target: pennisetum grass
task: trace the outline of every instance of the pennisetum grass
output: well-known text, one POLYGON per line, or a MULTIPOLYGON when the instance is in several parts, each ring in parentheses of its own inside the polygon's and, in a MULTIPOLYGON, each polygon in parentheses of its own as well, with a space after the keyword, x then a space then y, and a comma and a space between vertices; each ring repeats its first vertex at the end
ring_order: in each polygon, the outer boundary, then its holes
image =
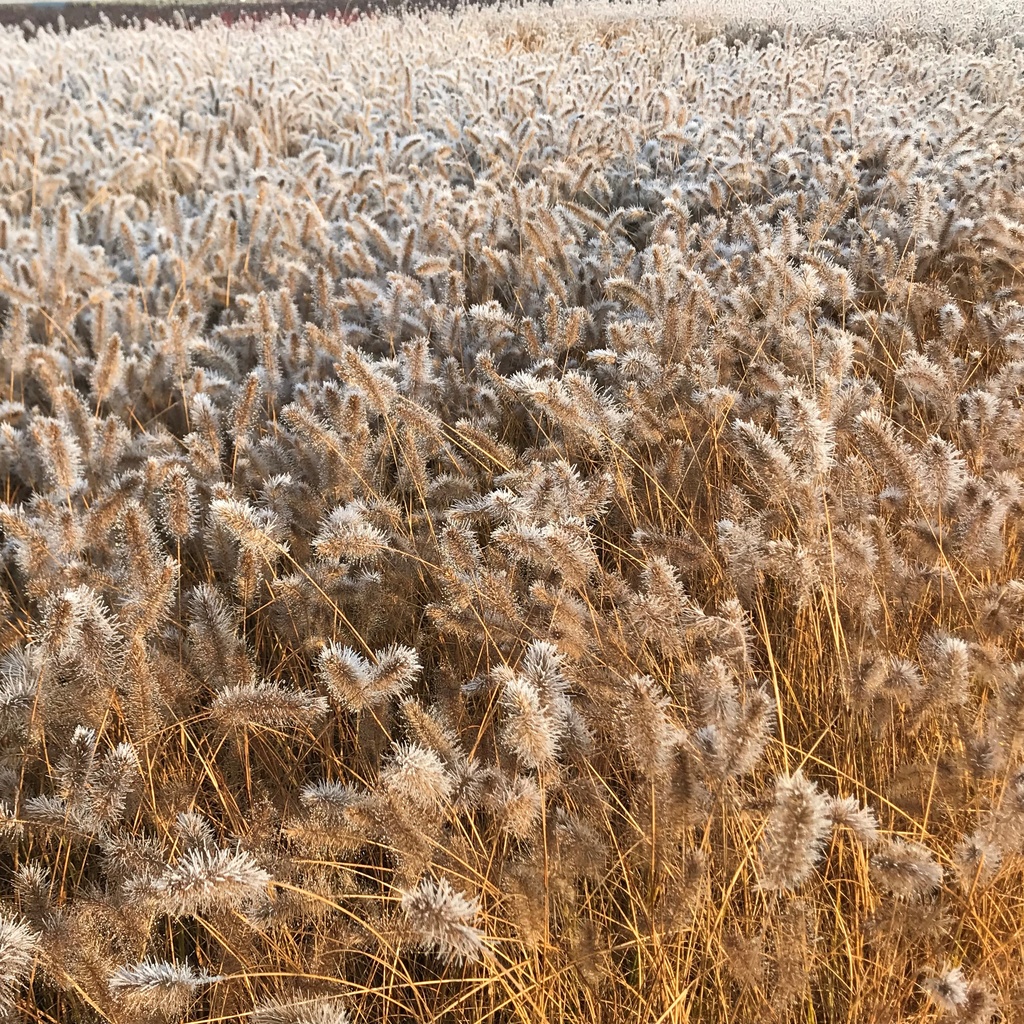
POLYGON ((768 14, 746 0, 569 3, 297 21, 0 32, 0 1014, 29 1022, 360 1024, 399 1022, 989 1022, 1024 1014, 1019 896, 1024 854, 1024 457, 1021 384, 1024 355, 1023 40, 1012 5, 802 3, 768 14))

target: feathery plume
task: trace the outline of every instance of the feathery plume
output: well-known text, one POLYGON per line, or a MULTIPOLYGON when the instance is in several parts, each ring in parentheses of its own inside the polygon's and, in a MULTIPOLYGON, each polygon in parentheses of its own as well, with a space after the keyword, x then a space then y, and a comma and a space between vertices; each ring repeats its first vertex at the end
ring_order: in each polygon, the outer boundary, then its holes
POLYGON ((626 690, 618 702, 627 754, 637 768, 651 779, 662 778, 670 762, 678 732, 670 717, 670 699, 651 676, 633 674, 628 678, 626 690))
POLYGON ((959 1017, 960 1012, 967 1002, 968 994, 968 986, 961 967, 947 969, 936 975, 926 977, 921 983, 922 990, 937 1007, 945 1013, 959 1017))
POLYGON ((13 1009, 17 991, 30 974, 39 942, 39 935, 23 923, 9 916, 4 912, 0 912, 0 1013, 6 1014, 13 1009))
POLYGON ((330 642, 322 647, 318 659, 319 677, 330 695, 345 707, 356 712, 375 707, 408 691, 416 680, 422 668, 418 655, 414 649, 396 644, 375 653, 373 664, 349 647, 330 642))
POLYGON ((189 964, 177 964, 151 959, 120 967, 110 977, 109 986, 112 991, 135 1008, 150 1013, 155 1011, 172 1018, 184 1013, 196 995, 196 990, 204 986, 218 982, 222 978, 197 971, 189 964))
POLYGON ((528 679, 513 676, 505 681, 502 692, 502 705, 505 711, 506 721, 502 733, 503 743, 528 767, 537 770, 544 770, 554 763, 558 755, 559 744, 563 730, 561 724, 544 704, 539 690, 528 679))
POLYGON ((480 909, 478 902, 455 890, 447 878, 435 879, 425 878, 414 888, 402 893, 401 906, 411 931, 421 946, 436 953, 441 960, 459 963, 468 960, 479 960, 484 956, 483 933, 472 924, 480 909))
POLYGON ((350 1016, 340 998, 309 993, 286 997, 282 996, 263 1001, 257 1005, 249 1015, 249 1024, 350 1024, 350 1016))
POLYGON ((210 716, 222 729, 239 729, 251 727, 302 729, 315 725, 328 711, 327 699, 311 691, 294 690, 281 683, 266 680, 248 684, 229 685, 219 692, 210 706, 210 716))
POLYGON ((356 504, 338 507, 331 511, 313 542, 314 548, 321 557, 358 562, 372 559, 388 548, 388 535, 367 521, 365 509, 356 504))
POLYGON ((216 499, 211 502, 210 509, 213 519, 227 529, 239 542, 243 551, 263 561, 271 562, 287 551, 287 546, 283 541, 284 527, 278 516, 270 510, 256 510, 245 502, 234 499, 216 499))
POLYGON ((777 778, 775 788, 775 807, 770 816, 761 850, 761 858, 764 869, 761 884, 765 889, 794 890, 808 879, 821 857, 832 823, 829 813, 829 804, 812 781, 806 779, 800 770, 791 775, 777 778))
POLYGON ((168 865, 160 875, 150 879, 143 878, 132 887, 139 895, 151 898, 160 911, 174 917, 203 915, 211 911, 235 909, 264 892, 272 877, 259 866, 250 854, 241 850, 193 848, 185 852, 175 863, 168 865))
POLYGON ((162 512, 164 525, 171 538, 176 541, 183 541, 193 533, 198 516, 198 508, 195 483, 185 467, 177 465, 171 467, 165 478, 162 491, 162 512))
POLYGON ((64 422, 53 417, 33 417, 30 431, 44 475, 52 487, 57 498, 63 499, 74 493, 82 482, 82 453, 80 443, 68 430, 64 422))
POLYGON ((879 825, 874 812, 869 808, 863 806, 854 797, 828 799, 827 814, 835 826, 850 831, 863 846, 873 846, 879 839, 879 825))
POLYGON ((943 876, 942 869, 928 849, 921 844, 896 838, 885 842, 873 855, 870 862, 871 879, 884 891, 901 899, 916 900, 932 894, 942 884, 943 876))
POLYGON ((452 781, 436 752, 414 743, 397 743, 392 746, 390 757, 381 772, 381 781, 387 793, 396 799, 422 809, 433 809, 443 804, 451 797, 452 781))

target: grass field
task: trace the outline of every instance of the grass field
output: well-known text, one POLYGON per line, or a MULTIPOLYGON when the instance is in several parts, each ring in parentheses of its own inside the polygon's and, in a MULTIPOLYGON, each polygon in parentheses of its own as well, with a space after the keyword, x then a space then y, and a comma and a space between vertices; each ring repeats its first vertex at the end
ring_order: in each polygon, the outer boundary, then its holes
MULTIPOLYGON (((188 0, 184 3, 176 3, 171 0, 112 0, 108 3, 103 0, 44 0, 40 4, 20 0, 0 0, 0 29, 10 27, 30 36, 40 32, 64 32, 87 28, 143 26, 148 22, 169 24, 183 29, 200 22, 216 18, 229 27, 240 20, 255 21, 284 13, 299 21, 311 17, 345 21, 388 10, 393 13, 399 9, 385 0, 309 0, 305 2, 268 0, 234 0, 230 3, 214 3, 209 0, 188 0)), ((417 0, 403 0, 402 11, 423 5, 417 0)), ((454 6, 457 0, 450 0, 449 6, 454 6)))
POLYGON ((0 1013, 25 1022, 332 1024, 992 1023, 1024 1020, 1024 565, 1024 36, 1011 5, 713 4, 576 3, 234 26, 0 30, 0 1013))

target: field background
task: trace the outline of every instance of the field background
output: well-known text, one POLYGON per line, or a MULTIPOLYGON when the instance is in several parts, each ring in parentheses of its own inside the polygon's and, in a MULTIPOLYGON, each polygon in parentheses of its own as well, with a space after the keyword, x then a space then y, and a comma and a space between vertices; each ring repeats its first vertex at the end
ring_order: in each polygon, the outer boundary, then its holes
POLYGON ((357 1024, 639 1022, 658 1024, 995 1024, 1024 1018, 1024 32, 1012 4, 569 3, 256 23, 0 30, 0 1011, 28 1023, 357 1024))

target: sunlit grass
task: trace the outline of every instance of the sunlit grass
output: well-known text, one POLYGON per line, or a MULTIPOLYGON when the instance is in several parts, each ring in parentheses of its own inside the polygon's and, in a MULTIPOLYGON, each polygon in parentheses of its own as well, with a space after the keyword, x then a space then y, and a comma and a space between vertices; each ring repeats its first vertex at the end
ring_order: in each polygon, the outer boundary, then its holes
POLYGON ((1021 548, 1024 327, 1024 40, 1011 7, 799 5, 778 16, 736 3, 532 6, 332 23, 175 26, 0 34, 0 1008, 32 1022, 335 1024, 366 1022, 992 1022, 1021 1015, 1024 689, 1021 548))

